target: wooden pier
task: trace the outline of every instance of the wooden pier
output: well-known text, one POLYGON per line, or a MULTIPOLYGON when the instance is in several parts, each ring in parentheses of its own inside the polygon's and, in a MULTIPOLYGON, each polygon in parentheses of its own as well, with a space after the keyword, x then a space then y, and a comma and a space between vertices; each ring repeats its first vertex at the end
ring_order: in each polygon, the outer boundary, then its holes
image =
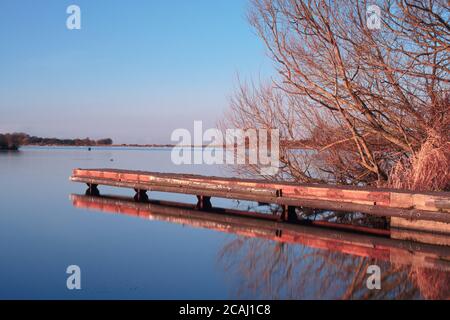
POLYGON ((415 192, 392 189, 379 189, 375 188, 292 183, 286 182, 271 182, 259 180, 217 177, 196 175, 108 169, 74 169, 71 177, 72 181, 88 184, 88 193, 92 195, 99 194, 98 186, 103 185, 134 189, 136 193, 135 200, 148 200, 147 191, 153 191, 191 194, 197 196, 198 201, 197 208, 205 210, 211 208, 211 197, 215 197, 254 201, 281 205, 284 211, 278 219, 282 220, 289 220, 296 217, 295 208, 300 207, 349 212, 357 212, 390 218, 391 224, 398 228, 402 228, 450 234, 450 192, 415 192))

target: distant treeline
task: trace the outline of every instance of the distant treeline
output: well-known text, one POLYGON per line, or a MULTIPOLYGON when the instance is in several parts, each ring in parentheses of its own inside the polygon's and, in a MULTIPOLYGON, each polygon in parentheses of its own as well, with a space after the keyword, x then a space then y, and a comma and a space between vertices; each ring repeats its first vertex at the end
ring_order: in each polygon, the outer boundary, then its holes
POLYGON ((82 139, 77 138, 73 139, 44 138, 35 136, 31 136, 27 134, 23 133, 10 133, 6 134, 0 134, 0 149, 8 149, 13 150, 17 148, 22 145, 47 145, 70 146, 96 146, 111 145, 113 142, 113 140, 109 138, 94 140, 88 138, 82 139))

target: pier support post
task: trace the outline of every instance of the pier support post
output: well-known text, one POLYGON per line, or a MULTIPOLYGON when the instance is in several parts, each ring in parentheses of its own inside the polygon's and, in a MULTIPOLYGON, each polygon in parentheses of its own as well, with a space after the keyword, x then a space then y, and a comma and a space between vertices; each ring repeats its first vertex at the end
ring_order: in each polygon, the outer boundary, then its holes
POLYGON ((283 205, 282 220, 292 222, 297 221, 296 207, 293 206, 283 205))
POLYGON ((87 183, 88 188, 85 193, 87 195, 96 196, 100 195, 100 193, 98 189, 98 185, 96 184, 87 183))
POLYGON ((134 199, 135 201, 142 202, 148 201, 148 196, 146 192, 147 192, 147 190, 137 189, 135 189, 136 195, 135 193, 134 199))
POLYGON ((197 196, 198 201, 196 207, 201 210, 211 209, 212 207, 211 200, 210 202, 211 197, 210 196, 206 196, 198 195, 197 196))

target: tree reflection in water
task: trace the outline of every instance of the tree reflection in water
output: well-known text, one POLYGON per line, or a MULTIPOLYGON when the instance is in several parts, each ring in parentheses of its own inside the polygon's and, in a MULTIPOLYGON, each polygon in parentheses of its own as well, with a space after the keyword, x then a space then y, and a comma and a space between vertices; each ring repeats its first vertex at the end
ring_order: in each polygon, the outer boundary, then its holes
POLYGON ((449 298, 449 291, 450 275, 448 271, 404 266, 371 258, 355 256, 328 250, 316 249, 301 245, 282 243, 251 238, 238 237, 225 245, 219 254, 219 262, 225 270, 225 274, 229 274, 231 279, 237 279, 233 286, 233 294, 240 298, 277 299, 415 299, 419 298, 432 299, 444 299, 449 298), (381 267, 381 290, 368 290, 366 284, 368 276, 367 267, 374 264, 381 267))

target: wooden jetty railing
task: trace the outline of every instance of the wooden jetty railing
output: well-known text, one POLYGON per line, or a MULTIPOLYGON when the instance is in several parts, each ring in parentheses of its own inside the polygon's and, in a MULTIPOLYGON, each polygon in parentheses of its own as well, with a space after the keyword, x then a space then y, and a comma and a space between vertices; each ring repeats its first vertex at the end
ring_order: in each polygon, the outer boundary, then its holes
POLYGON ((136 190, 136 200, 147 199, 146 191, 157 191, 190 194, 197 196, 198 200, 198 208, 206 209, 211 207, 210 197, 217 197, 255 201, 282 205, 285 211, 280 218, 287 220, 295 214, 295 207, 303 207, 350 212, 359 212, 378 216, 389 217, 401 227, 450 233, 450 192, 415 192, 392 189, 382 189, 363 187, 339 186, 291 183, 287 182, 271 182, 260 180, 214 177, 185 174, 163 173, 110 169, 74 169, 71 177, 71 181, 86 183, 91 194, 98 193, 97 185, 104 185, 128 188, 136 190))
POLYGON ((121 214, 201 228, 211 229, 216 231, 235 234, 241 236, 302 245, 317 249, 329 250, 357 256, 374 258, 402 264, 450 271, 450 247, 437 245, 433 245, 393 239, 386 236, 378 236, 346 232, 342 230, 321 228, 303 225, 281 223, 277 221, 271 221, 270 216, 263 219, 255 219, 253 214, 236 210, 223 209, 217 208, 200 212, 192 205, 165 201, 137 202, 132 199, 123 197, 73 195, 71 197, 74 207, 116 214, 121 214))

